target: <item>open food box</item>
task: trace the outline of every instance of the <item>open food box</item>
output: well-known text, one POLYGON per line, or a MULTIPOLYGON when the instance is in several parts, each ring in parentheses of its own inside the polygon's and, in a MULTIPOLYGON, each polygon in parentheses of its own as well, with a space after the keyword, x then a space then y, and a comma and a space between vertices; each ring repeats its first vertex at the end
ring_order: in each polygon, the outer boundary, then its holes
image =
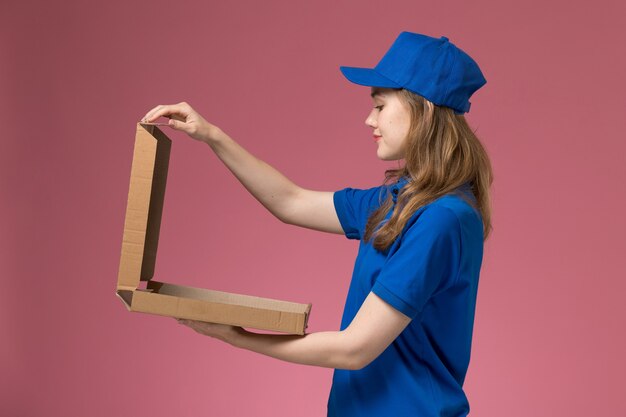
POLYGON ((128 197, 116 294, 130 311, 252 328, 301 335, 305 333, 311 305, 183 286, 154 280, 159 234, 163 208, 171 145, 171 140, 155 125, 137 123, 136 133, 128 197), (141 289, 142 280, 146 282, 141 289))

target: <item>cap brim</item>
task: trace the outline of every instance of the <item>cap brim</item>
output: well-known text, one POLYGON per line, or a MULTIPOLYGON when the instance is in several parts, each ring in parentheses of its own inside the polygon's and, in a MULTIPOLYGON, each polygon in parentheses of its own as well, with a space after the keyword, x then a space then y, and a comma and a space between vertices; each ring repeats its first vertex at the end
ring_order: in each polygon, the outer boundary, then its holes
POLYGON ((389 88, 401 88, 401 86, 393 81, 381 75, 373 69, 367 68, 350 67, 340 66, 340 70, 347 79, 353 83, 365 86, 389 88))

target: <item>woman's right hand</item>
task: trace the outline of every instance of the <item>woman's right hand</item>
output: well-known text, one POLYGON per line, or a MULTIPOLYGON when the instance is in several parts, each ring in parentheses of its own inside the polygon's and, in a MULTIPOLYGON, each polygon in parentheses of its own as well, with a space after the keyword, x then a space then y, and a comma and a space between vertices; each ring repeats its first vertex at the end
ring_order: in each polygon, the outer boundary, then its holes
POLYGON ((216 126, 208 122, 188 104, 185 101, 180 103, 171 105, 158 105, 147 113, 141 120, 141 122, 150 123, 161 117, 165 117, 169 119, 168 125, 174 129, 185 132, 191 137, 195 139, 209 144, 213 141, 218 141, 224 133, 216 126))

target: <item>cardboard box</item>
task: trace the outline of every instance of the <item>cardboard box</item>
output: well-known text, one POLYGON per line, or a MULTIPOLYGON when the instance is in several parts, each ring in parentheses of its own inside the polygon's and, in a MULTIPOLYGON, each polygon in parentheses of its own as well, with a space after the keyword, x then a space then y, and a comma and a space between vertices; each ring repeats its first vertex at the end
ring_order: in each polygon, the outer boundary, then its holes
POLYGON ((134 150, 116 294, 130 311, 174 317, 303 335, 307 325, 311 304, 303 304, 177 285, 152 280, 154 275, 159 235, 165 192, 171 146, 171 140, 155 125, 137 124, 134 150), (139 288, 141 281, 147 281, 145 288, 139 288))

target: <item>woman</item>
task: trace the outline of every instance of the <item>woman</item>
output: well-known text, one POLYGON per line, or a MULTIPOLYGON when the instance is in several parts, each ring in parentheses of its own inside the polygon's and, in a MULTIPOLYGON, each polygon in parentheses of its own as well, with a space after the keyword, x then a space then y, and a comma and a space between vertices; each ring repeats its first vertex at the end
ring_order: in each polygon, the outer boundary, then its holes
POLYGON ((236 327, 185 320, 178 320, 201 334, 214 337, 236 346, 290 362, 335 368, 328 406, 328 416, 466 416, 470 409, 462 388, 469 361, 477 288, 484 242, 491 230, 489 196, 492 174, 488 156, 462 115, 470 109, 469 97, 486 82, 475 61, 443 37, 438 39, 403 31, 374 69, 341 67, 343 74, 354 83, 370 86, 374 107, 366 119, 378 145, 377 154, 381 160, 405 160, 401 168, 387 171, 384 185, 364 190, 348 188, 335 192, 320 192, 300 188, 269 165, 255 158, 217 127, 206 121, 186 103, 156 107, 141 120, 150 123, 163 116, 168 117, 170 126, 208 144, 235 176, 272 214, 286 223, 361 240, 340 330, 298 336, 255 334, 236 327))

